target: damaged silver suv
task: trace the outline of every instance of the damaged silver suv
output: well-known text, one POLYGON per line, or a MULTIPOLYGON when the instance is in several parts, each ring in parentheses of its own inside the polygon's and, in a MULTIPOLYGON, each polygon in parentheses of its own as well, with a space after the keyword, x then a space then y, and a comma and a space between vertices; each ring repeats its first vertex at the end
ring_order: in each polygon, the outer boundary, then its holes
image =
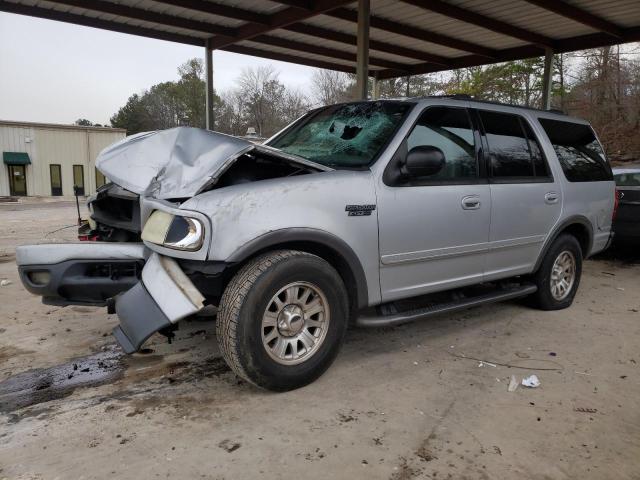
POLYGON ((17 261, 24 286, 51 305, 106 305, 121 321, 113 333, 125 352, 136 352, 155 331, 171 336, 178 322, 209 305, 218 306, 216 333, 224 359, 239 376, 258 386, 279 391, 300 387, 319 377, 335 359, 350 322, 365 327, 388 326, 480 304, 522 297, 545 311, 570 307, 579 284, 583 258, 605 249, 609 242, 616 194, 611 169, 589 123, 556 113, 448 97, 349 103, 315 109, 260 146, 215 132, 184 128, 133 135, 101 152, 96 166, 111 181, 89 199, 90 222, 80 243, 23 246, 17 249, 17 261))

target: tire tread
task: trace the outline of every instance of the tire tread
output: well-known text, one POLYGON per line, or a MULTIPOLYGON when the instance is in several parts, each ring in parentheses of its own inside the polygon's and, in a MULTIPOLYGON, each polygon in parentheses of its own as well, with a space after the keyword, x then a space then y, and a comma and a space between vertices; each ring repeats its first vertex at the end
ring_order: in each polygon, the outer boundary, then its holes
POLYGON ((246 297, 258 279, 274 266, 295 256, 315 256, 305 252, 293 250, 276 250, 261 255, 251 260, 241 268, 228 284, 222 296, 216 322, 216 334, 223 358, 236 375, 255 386, 261 387, 252 380, 240 362, 239 340, 237 336, 237 324, 241 309, 246 297))

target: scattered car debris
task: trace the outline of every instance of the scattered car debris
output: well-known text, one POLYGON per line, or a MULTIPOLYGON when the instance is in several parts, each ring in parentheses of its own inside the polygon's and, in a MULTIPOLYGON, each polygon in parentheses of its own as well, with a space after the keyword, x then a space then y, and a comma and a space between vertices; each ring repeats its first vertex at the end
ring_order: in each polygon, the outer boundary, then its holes
POLYGON ((225 439, 218 444, 218 447, 224 450, 228 453, 232 453, 233 452, 241 447, 241 443, 234 442, 228 439, 225 439))
POLYGON ((597 413, 598 410, 595 408, 578 407, 574 408, 575 413, 576 412, 583 413, 591 413, 589 414, 597 413))
POLYGON ((512 375, 508 386, 508 392, 514 392, 518 387, 519 383, 515 375, 512 375))
POLYGON ((483 367, 485 365, 490 366, 496 368, 497 366, 498 365, 488 362, 484 361, 480 361, 478 365, 478 367, 483 367))
POLYGON ((0 281, 0 286, 2 287, 7 286, 12 284, 12 282, 11 281, 7 279, 2 279, 4 280, 0 281))
POLYGON ((528 377, 524 378, 523 377, 521 384, 526 387, 531 388, 536 388, 540 386, 541 384, 537 376, 535 374, 528 377))

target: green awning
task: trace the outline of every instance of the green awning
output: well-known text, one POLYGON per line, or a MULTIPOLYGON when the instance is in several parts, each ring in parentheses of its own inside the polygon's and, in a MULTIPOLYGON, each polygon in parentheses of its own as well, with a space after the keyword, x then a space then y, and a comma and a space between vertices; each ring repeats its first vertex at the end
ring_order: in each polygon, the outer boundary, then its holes
POLYGON ((31 164, 30 158, 27 152, 3 152, 3 163, 10 165, 24 165, 31 164))

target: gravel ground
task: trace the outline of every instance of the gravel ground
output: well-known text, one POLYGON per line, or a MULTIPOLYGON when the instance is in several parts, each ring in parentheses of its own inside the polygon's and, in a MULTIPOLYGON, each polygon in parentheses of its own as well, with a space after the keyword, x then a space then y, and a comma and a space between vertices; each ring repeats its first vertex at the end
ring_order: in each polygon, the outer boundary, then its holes
POLYGON ((118 320, 103 309, 80 307, 61 308, 46 306, 21 288, 14 262, 15 244, 73 239, 74 228, 47 233, 75 222, 75 205, 71 202, 31 202, 27 205, 0 204, 0 278, 13 282, 0 288, 0 479, 281 478, 454 479, 638 479, 640 468, 640 312, 640 257, 613 252, 586 262, 581 286, 572 308, 557 312, 536 311, 516 302, 488 306, 399 327, 376 330, 351 330, 336 363, 315 384, 287 394, 275 394, 257 390, 238 380, 221 360, 210 316, 183 322, 172 345, 155 335, 141 354, 123 356, 109 333, 118 320), (507 391, 512 374, 518 379, 535 373, 541 381, 540 388, 507 391))

